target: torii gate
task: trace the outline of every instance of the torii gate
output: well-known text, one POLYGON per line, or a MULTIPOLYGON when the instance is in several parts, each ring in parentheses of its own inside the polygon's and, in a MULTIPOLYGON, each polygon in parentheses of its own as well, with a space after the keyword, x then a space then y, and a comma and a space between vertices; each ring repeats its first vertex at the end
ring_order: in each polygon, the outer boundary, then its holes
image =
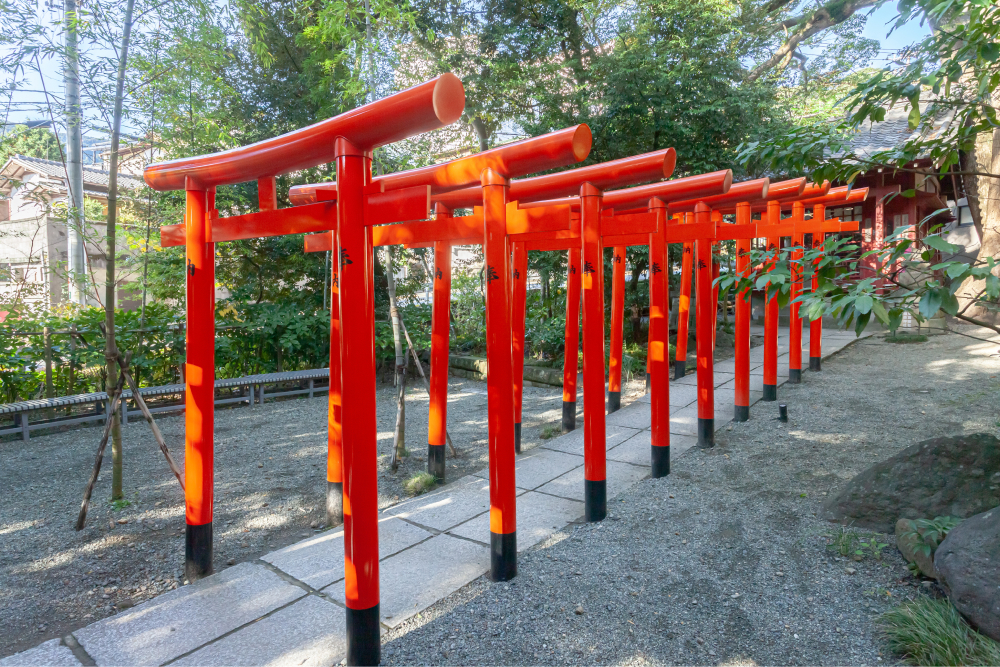
MULTIPOLYGON (((212 520, 214 383, 214 216, 209 215, 215 187, 257 180, 261 212, 240 216, 239 224, 251 229, 269 229, 280 233, 329 230, 338 218, 346 222, 340 230, 342 252, 340 272, 341 324, 343 355, 356 364, 355 385, 343 392, 344 411, 353 415, 344 425, 344 440, 351 445, 344 449, 345 545, 348 658, 349 664, 377 664, 379 660, 377 498, 374 347, 371 315, 371 247, 370 218, 376 217, 384 197, 370 188, 370 155, 373 148, 455 122, 464 110, 464 88, 456 76, 447 73, 431 81, 305 128, 268 140, 216 154, 150 165, 143 174, 148 185, 158 191, 186 189, 187 305, 186 441, 185 464, 186 498, 186 574, 192 580, 212 573, 212 520), (309 207, 277 210, 274 180, 277 175, 326 163, 336 159, 339 197, 335 206, 323 201, 309 207)), ((395 197, 403 200, 420 199, 420 193, 402 193, 395 197)))
MULTIPOLYGON (((766 206, 767 223, 759 226, 760 235, 766 238, 768 251, 776 251, 782 237, 792 237, 793 245, 800 246, 805 234, 857 231, 858 221, 844 222, 819 219, 804 220, 805 206, 824 206, 821 216, 825 217, 825 204, 862 202, 867 198, 868 188, 853 190, 848 186, 829 190, 829 182, 817 187, 825 192, 809 197, 808 188, 802 197, 794 201, 768 202, 766 206), (781 209, 791 207, 792 217, 781 223, 781 209)), ((766 301, 763 401, 776 401, 778 313, 778 303, 775 295, 766 301)), ((794 300, 801 291, 801 274, 793 265, 790 312, 789 369, 789 382, 801 383, 801 320, 798 313, 800 305, 794 300)), ((818 327, 817 334, 821 336, 822 329, 818 327)), ((768 264, 773 267, 775 259, 768 264)))
MULTIPOLYGON (((593 142, 588 125, 582 124, 551 133, 502 146, 456 160, 417 169, 380 176, 373 179, 374 184, 394 191, 398 188, 407 189, 414 183, 429 181, 439 192, 454 188, 465 188, 478 194, 478 201, 482 201, 482 187, 467 187, 479 181, 479 175, 488 167, 514 176, 567 165, 585 159, 593 142)), ((439 391, 431 391, 428 436, 428 472, 443 480, 445 469, 447 359, 445 355, 444 374, 435 373, 433 357, 430 384, 439 391)), ((438 208, 436 222, 392 230, 377 230, 374 246, 417 243, 418 239, 451 238, 449 230, 459 225, 470 234, 476 234, 475 216, 463 221, 449 222, 450 213, 438 208)), ((342 475, 339 465, 341 445, 340 438, 341 408, 336 394, 331 392, 328 413, 328 517, 333 524, 339 522, 342 475)), ((337 183, 327 182, 293 186, 289 191, 289 199, 294 206, 310 205, 322 200, 336 200, 337 183)), ((443 341, 446 356, 448 345, 448 320, 447 301, 441 300, 446 310, 434 309, 432 320, 432 337, 443 341)), ((339 257, 334 233, 328 233, 319 238, 316 234, 306 238, 306 251, 336 250, 335 256, 339 257)), ((331 379, 335 373, 334 349, 339 323, 337 310, 331 307, 331 379)), ((447 291, 450 295, 450 256, 443 246, 436 247, 436 255, 445 255, 449 270, 448 274, 435 281, 435 294, 440 293, 443 283, 447 283, 447 291)), ((331 280, 333 303, 337 303, 337 280, 331 280)), ((427 218, 426 210, 422 215, 410 219, 427 218)), ((482 233, 479 229, 477 237, 482 244, 482 233)))

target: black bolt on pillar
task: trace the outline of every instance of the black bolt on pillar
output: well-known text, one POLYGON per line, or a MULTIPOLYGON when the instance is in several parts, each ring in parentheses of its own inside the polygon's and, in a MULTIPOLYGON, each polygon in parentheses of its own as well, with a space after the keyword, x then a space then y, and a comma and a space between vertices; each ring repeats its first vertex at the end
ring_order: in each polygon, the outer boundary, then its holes
POLYGON ((763 393, 762 400, 767 401, 777 401, 777 385, 763 384, 763 393))
POLYGON ((812 371, 822 371, 821 364, 821 357, 810 357, 809 362, 809 369, 812 371))
POLYGON ((782 422, 788 422, 787 405, 785 404, 779 404, 779 415, 778 419, 782 422))
POLYGON ((608 397, 607 401, 608 405, 607 409, 607 413, 610 414, 620 409, 621 405, 621 396, 620 392, 608 392, 608 397))

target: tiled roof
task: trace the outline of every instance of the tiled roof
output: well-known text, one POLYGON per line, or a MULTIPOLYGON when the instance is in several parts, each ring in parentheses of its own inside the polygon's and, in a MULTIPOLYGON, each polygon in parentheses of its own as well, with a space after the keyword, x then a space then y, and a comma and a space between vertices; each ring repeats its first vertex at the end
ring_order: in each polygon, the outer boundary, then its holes
MULTIPOLYGON (((901 147, 911 139, 934 139, 947 129, 954 116, 954 111, 949 111, 936 118, 931 127, 922 126, 910 131, 908 121, 909 107, 907 101, 901 101, 886 111, 885 119, 881 122, 875 123, 867 121, 859 128, 850 142, 850 150, 861 158, 866 158, 875 153, 892 150, 901 147)), ((926 105, 927 101, 922 101, 922 106, 926 105)))
MULTIPOLYGON (((63 163, 55 161, 20 155, 13 155, 10 160, 17 162, 28 169, 42 173, 55 178, 66 178, 66 173, 63 163)), ((85 184, 108 187, 109 183, 110 172, 98 169, 84 164, 83 169, 83 179, 85 184)), ((129 174, 118 173, 118 186, 123 188, 134 189, 142 187, 142 180, 129 174)))

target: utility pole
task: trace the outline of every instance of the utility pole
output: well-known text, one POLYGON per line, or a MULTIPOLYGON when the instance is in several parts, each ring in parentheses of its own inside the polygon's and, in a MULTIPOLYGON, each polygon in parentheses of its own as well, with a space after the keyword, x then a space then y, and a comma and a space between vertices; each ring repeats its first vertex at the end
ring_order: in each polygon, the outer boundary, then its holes
POLYGON ((67 140, 67 167, 69 204, 67 209, 69 282, 70 288, 70 302, 86 306, 86 249, 83 230, 85 220, 82 163, 82 109, 80 101, 77 0, 64 0, 65 43, 66 57, 64 81, 65 89, 67 140))

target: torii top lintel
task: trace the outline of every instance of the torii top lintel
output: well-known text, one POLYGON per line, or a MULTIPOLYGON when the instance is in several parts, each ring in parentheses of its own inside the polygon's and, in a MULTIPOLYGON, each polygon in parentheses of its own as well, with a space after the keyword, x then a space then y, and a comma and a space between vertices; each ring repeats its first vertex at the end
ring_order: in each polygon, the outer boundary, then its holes
POLYGON ((144 179, 149 186, 158 191, 180 190, 193 183, 199 189, 239 183, 274 176, 331 162, 336 157, 334 153, 335 139, 342 136, 357 148, 365 151, 450 124, 461 116, 465 103, 464 86, 455 75, 447 73, 427 82, 307 127, 256 143, 213 154, 180 159, 149 165, 144 172, 144 179))
MULTIPOLYGON (((374 177, 373 184, 379 184, 387 191, 420 185, 431 185, 432 192, 440 193, 472 186, 479 195, 477 204, 482 202, 480 178, 483 171, 488 168, 508 178, 519 176, 576 163, 586 159, 592 146, 592 133, 585 123, 551 133, 508 144, 440 164, 374 177)), ((317 190, 336 191, 336 182, 295 185, 289 191, 290 202, 296 206, 317 202, 317 190)))

